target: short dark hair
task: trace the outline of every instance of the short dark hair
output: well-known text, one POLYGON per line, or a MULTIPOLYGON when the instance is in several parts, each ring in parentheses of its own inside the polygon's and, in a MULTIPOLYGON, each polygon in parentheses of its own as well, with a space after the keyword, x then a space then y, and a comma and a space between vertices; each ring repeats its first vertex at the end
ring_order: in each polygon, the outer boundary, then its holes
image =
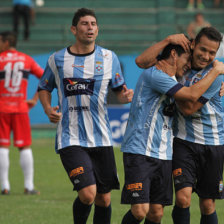
POLYGON ((11 48, 12 47, 16 47, 17 41, 17 37, 15 33, 11 31, 3 31, 5 32, 1 32, 0 35, 2 38, 2 40, 3 42, 8 41, 11 48))
POLYGON ((87 16, 90 15, 88 16, 93 16, 96 20, 97 22, 97 19, 94 11, 86 8, 82 8, 78 9, 75 13, 72 21, 72 23, 73 26, 77 26, 77 25, 81 17, 87 16))
POLYGON ((170 56, 171 52, 173 49, 177 52, 178 56, 183 55, 181 54, 186 53, 182 46, 181 45, 169 44, 163 49, 163 50, 160 56, 159 55, 159 60, 161 60, 168 59, 170 56))
POLYGON ((200 31, 197 35, 195 39, 195 45, 197 45, 199 43, 202 36, 206 36, 209 40, 217 42, 221 43, 219 42, 221 42, 223 38, 221 34, 216 28, 212 27, 205 27, 200 30, 200 31))

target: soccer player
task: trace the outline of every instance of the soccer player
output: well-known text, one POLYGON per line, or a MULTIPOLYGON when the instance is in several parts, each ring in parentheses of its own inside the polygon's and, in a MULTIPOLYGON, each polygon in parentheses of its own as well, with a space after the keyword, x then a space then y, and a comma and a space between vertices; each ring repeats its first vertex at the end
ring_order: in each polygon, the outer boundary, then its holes
MULTIPOLYGON (((156 65, 144 71, 140 77, 136 86, 135 92, 131 106, 128 123, 120 151, 124 152, 125 183, 122 193, 122 203, 131 204, 131 208, 123 218, 122 224, 140 223, 146 216, 145 223, 147 224, 160 223, 163 213, 163 206, 172 204, 172 123, 174 111, 174 106, 172 97, 180 100, 184 102, 188 101, 195 102, 198 100, 203 103, 205 97, 200 97, 208 88, 220 73, 224 72, 224 63, 216 61, 213 67, 205 79, 190 87, 185 87, 175 80, 175 74, 180 77, 189 69, 190 63, 190 54, 185 52, 183 48, 179 45, 168 44, 164 50, 159 61, 156 65)), ((184 107, 182 112, 185 113, 184 107)))
POLYGON ((38 95, 37 91, 32 99, 27 100, 27 95, 28 77, 30 73, 34 74, 38 79, 43 75, 43 69, 29 56, 16 50, 16 45, 17 39, 14 33, 8 31, 0 33, 0 178, 2 194, 9 194, 10 186, 8 175, 9 167, 9 156, 10 132, 13 131, 14 141, 14 145, 20 150, 20 162, 24 175, 24 180, 25 194, 39 194, 39 191, 35 190, 33 181, 34 177, 33 157, 31 147, 31 130, 28 112, 32 107, 36 105, 38 99, 38 95))
POLYGON ((106 99, 109 85, 113 89, 120 102, 125 103, 131 102, 133 94, 133 90, 128 90, 125 84, 118 59, 114 52, 103 48, 94 43, 98 34, 98 26, 96 16, 93 10, 82 8, 75 13, 72 21, 71 32, 75 36, 76 40, 74 44, 57 52, 50 56, 47 66, 39 84, 39 92, 40 100, 47 115, 50 121, 58 124, 56 139, 56 150, 59 154, 66 171, 78 195, 73 205, 73 215, 75 224, 85 224, 91 209, 91 205, 95 202, 95 208, 93 222, 95 224, 109 224, 111 219, 111 200, 110 191, 113 189, 119 189, 116 167, 112 145, 112 138, 106 106, 106 99), (55 87, 58 90, 59 106, 51 107, 51 92, 55 87))
MULTIPOLYGON (((184 114, 179 111, 174 122, 174 126, 173 163, 173 172, 176 195, 176 200, 172 215, 175 224, 190 224, 190 214, 189 209, 191 201, 191 195, 194 190, 198 194, 201 213, 201 224, 218 224, 218 218, 215 209, 215 199, 223 199, 223 181, 224 141, 223 118, 221 100, 219 94, 222 78, 220 75, 205 93, 205 104, 198 102, 192 104, 188 102, 181 102, 177 101, 178 108, 188 107, 188 111, 184 114)), ((221 34, 213 27, 207 27, 202 29, 191 44, 191 48, 193 52, 192 59, 192 69, 185 75, 185 85, 190 86, 205 78, 208 73, 212 68, 214 59, 222 38, 221 34)), ((140 67, 148 66, 155 62, 155 57, 166 45, 169 41, 165 39, 152 48, 148 48, 142 55, 135 60, 140 67)))

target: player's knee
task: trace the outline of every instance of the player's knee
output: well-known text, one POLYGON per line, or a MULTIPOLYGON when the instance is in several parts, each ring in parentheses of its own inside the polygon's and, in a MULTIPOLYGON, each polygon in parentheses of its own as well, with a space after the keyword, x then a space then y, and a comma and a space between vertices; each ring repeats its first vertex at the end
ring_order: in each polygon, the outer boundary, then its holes
POLYGON ((95 199, 94 195, 88 194, 89 195, 84 195, 81 197, 80 198, 81 202, 84 204, 88 205, 93 204, 93 203, 95 199))
POLYGON ((147 206, 142 205, 138 206, 132 206, 131 211, 134 217, 139 220, 143 220, 146 216, 149 210, 149 207, 147 206))
POLYGON ((154 208, 150 207, 149 215, 146 217, 150 218, 148 219, 156 223, 160 223, 160 222, 162 218, 164 213, 163 212, 163 207, 162 206, 154 208))
POLYGON ((97 194, 95 200, 95 204, 101 207, 108 207, 110 205, 111 201, 111 197, 110 193, 105 193, 107 194, 97 194))
POLYGON ((87 189, 83 189, 78 192, 80 200, 81 200, 81 202, 88 205, 93 204, 93 203, 95 200, 96 195, 96 191, 95 190, 90 188, 85 188, 87 189))
POLYGON ((202 214, 207 215, 208 215, 214 212, 215 210, 215 201, 212 199, 200 199, 200 209, 202 214))
POLYGON ((191 194, 189 194, 185 192, 177 192, 176 195, 176 202, 177 206, 181 208, 185 208, 190 207, 191 199, 191 194))

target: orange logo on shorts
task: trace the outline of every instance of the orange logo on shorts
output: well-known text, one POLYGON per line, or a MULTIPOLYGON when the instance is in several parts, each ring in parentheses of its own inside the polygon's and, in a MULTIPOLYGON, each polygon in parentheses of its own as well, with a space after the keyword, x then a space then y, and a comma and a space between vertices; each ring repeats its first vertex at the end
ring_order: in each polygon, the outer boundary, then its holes
POLYGON ((173 170, 173 175, 174 177, 182 175, 182 169, 180 168, 173 170))
POLYGON ((84 168, 83 167, 79 167, 77 168, 72 170, 69 175, 70 177, 79 175, 84 173, 84 168))
POLYGON ((133 191, 140 190, 138 191, 142 190, 142 183, 135 183, 127 185, 126 186, 127 190, 133 191))

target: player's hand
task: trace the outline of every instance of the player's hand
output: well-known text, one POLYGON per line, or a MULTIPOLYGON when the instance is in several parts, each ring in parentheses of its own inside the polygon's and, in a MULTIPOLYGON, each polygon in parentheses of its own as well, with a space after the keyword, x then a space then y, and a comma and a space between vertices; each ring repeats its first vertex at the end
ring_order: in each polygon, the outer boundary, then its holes
POLYGON ((156 68, 163 71, 165 73, 171 76, 177 75, 176 74, 177 69, 176 62, 176 58, 174 58, 173 63, 174 64, 169 64, 164 60, 158 61, 156 65, 156 68))
POLYGON ((221 97, 224 96, 224 82, 222 82, 222 83, 219 94, 221 97))
POLYGON ((26 101, 27 104, 29 109, 33 108, 37 103, 37 101, 33 99, 30 99, 26 101))
POLYGON ((213 63, 213 69, 215 69, 220 75, 224 74, 224 63, 217 60, 216 59, 213 63))
POLYGON ((45 112, 47 115, 50 121, 50 122, 55 123, 57 123, 61 120, 62 114, 61 112, 58 112, 59 106, 55 106, 57 107, 50 107, 49 109, 45 110, 45 112))
POLYGON ((184 34, 173 34, 175 35, 171 35, 167 37, 167 41, 168 40, 170 44, 181 45, 186 52, 190 52, 190 43, 191 43, 188 39, 184 34))
POLYGON ((128 89, 126 85, 123 85, 123 98, 124 98, 126 103, 130 103, 132 100, 134 92, 133 89, 128 89))

